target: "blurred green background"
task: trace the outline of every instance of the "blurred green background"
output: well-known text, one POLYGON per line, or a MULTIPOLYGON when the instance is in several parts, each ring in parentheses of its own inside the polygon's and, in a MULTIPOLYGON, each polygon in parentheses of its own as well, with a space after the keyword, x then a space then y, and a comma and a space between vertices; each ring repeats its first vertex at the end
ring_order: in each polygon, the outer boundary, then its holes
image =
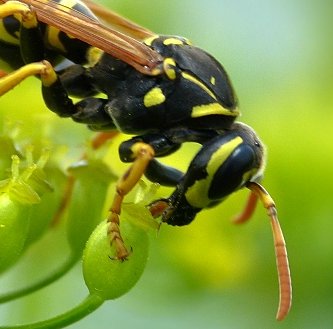
MULTIPOLYGON (((274 321, 278 300, 278 289, 271 229, 264 209, 260 205, 252 221, 242 226, 233 225, 229 219, 241 210, 247 196, 247 191, 238 192, 217 208, 204 212, 188 227, 176 228, 163 225, 157 237, 152 236, 150 260, 142 279, 130 293, 118 300, 105 303, 102 308, 70 328, 172 328, 296 328, 333 328, 333 264, 332 221, 333 115, 333 74, 332 1, 276 0, 255 1, 197 0, 168 1, 162 0, 112 0, 104 2, 110 7, 158 33, 183 35, 212 54, 223 63, 231 78, 240 101, 242 115, 241 120, 253 126, 267 146, 269 154, 264 185, 276 201, 280 222, 286 238, 293 282, 293 306, 288 317, 281 324, 274 321)), ((38 81, 31 79, 0 99, 1 112, 12 119, 27 122, 33 110, 37 118, 26 130, 48 129, 47 134, 61 144, 70 144, 74 150, 87 140, 90 133, 83 127, 48 113, 41 100, 38 81), (39 118, 54 123, 46 128, 40 125, 39 118)), ((0 324, 35 321, 57 314, 77 304, 87 293, 82 279, 80 265, 53 286, 23 300, 0 307, 0 324)), ((61 238, 61 232, 53 232, 28 252, 20 265, 0 281, 1 291, 20 286, 42 271, 48 272, 66 253, 66 249, 54 243, 61 238)), ((193 146, 189 145, 167 162, 171 163, 183 157, 183 167, 193 153, 193 146)))

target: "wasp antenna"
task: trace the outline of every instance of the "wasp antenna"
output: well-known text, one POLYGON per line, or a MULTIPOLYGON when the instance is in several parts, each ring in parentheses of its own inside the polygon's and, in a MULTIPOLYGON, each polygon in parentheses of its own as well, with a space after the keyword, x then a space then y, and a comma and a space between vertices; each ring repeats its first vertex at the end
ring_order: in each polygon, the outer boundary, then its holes
POLYGON ((276 316, 277 320, 283 320, 289 312, 291 306, 292 298, 292 289, 290 272, 288 259, 285 241, 283 235, 279 222, 276 216, 271 216, 271 223, 273 232, 275 248, 276 258, 278 273, 279 280, 280 298, 278 311, 276 316))
POLYGON ((258 195, 252 191, 251 191, 245 206, 242 212, 241 213, 236 215, 232 220, 233 223, 236 224, 240 224, 244 223, 249 220, 252 216, 257 204, 258 199, 258 195))
POLYGON ((278 273, 279 285, 279 304, 277 313, 276 318, 278 320, 283 320, 287 315, 291 307, 292 299, 292 288, 289 264, 287 253, 286 245, 282 230, 279 223, 276 209, 275 204, 273 200, 267 191, 259 184, 254 182, 247 183, 248 188, 260 198, 265 208, 267 209, 269 217, 270 217, 274 241, 277 269, 278 273))

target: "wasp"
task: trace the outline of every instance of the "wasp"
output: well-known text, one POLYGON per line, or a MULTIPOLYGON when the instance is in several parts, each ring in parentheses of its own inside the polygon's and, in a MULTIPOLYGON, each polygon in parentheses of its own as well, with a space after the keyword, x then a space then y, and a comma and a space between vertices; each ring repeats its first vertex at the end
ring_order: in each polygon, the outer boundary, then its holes
POLYGON ((133 136, 119 146, 119 159, 131 165, 118 181, 108 217, 109 228, 107 233, 116 248, 116 259, 125 260, 130 254, 123 242, 120 227, 120 216, 123 199, 145 174, 150 181, 175 188, 170 196, 153 202, 147 206, 154 217, 161 217, 164 223, 181 226, 189 224, 200 211, 219 204, 232 193, 242 188, 249 188, 250 194, 245 210, 237 217, 237 222, 246 221, 252 214, 259 198, 267 209, 272 224, 280 289, 280 298, 277 319, 281 320, 288 314, 291 304, 291 281, 285 242, 278 220, 276 208, 273 200, 261 184, 265 165, 265 147, 253 129, 247 125, 236 120, 239 115, 238 103, 230 80, 223 66, 212 56, 183 37, 166 35, 158 35, 89 0, 27 0, 13 1, 0 0, 0 57, 14 69, 10 74, 0 73, 0 96, 29 76, 36 75, 41 79, 43 99, 47 107, 61 117, 67 117, 103 134, 112 131, 118 131, 133 136), (157 159, 175 152, 186 142, 195 142, 201 144, 201 148, 193 158, 186 172, 165 165, 157 159), (57 69, 55 68, 66 59, 67 66, 57 69), (71 95, 80 98, 78 102, 73 102, 71 95), (103 93, 105 97, 95 96, 103 93))

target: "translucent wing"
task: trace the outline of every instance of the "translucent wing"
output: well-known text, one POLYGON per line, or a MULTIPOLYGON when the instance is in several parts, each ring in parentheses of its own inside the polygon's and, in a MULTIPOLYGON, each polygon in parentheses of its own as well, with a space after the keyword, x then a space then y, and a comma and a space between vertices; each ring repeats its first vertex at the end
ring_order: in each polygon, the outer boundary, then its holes
MULTIPOLYGON (((50 0, 20 0, 24 3, 31 6, 36 13, 39 21, 55 27, 68 34, 102 50, 111 55, 125 62, 144 74, 151 75, 160 73, 156 69, 163 59, 159 54, 132 36, 140 37, 154 36, 154 33, 141 27, 102 7, 87 0, 87 4, 96 15, 101 15, 101 18, 117 27, 121 27, 132 34, 131 36, 120 32, 114 28, 104 25, 96 18, 90 17, 81 12, 50 0)), ((4 3, 8 0, 0 0, 0 3, 4 3)))
POLYGON ((92 12, 101 19, 105 22, 118 30, 120 30, 129 35, 140 40, 145 38, 150 37, 155 35, 155 33, 145 28, 126 18, 121 16, 115 12, 90 0, 82 0, 92 12))

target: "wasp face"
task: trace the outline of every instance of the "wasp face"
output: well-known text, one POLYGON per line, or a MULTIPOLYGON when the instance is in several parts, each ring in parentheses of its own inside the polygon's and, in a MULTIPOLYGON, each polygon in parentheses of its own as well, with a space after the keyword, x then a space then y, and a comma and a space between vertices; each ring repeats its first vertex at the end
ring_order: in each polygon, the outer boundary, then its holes
POLYGON ((203 145, 201 149, 191 162, 187 172, 184 176, 174 192, 167 201, 169 205, 163 215, 163 220, 169 224, 174 225, 185 225, 192 221, 198 212, 205 208, 213 206, 221 202, 232 193, 243 187, 250 181, 259 181, 263 172, 265 161, 265 148, 253 130, 249 126, 239 123, 235 123, 229 131, 225 131, 208 142, 203 145))

